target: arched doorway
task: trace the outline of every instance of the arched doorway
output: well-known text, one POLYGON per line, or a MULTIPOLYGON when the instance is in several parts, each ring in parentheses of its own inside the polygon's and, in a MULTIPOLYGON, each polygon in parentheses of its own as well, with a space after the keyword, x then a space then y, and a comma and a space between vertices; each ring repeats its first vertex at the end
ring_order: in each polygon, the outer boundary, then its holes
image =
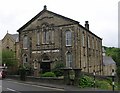
POLYGON ((50 63, 51 63, 50 59, 47 54, 43 54, 42 57, 42 61, 40 65, 40 69, 42 70, 42 74, 43 73, 51 71, 50 63))

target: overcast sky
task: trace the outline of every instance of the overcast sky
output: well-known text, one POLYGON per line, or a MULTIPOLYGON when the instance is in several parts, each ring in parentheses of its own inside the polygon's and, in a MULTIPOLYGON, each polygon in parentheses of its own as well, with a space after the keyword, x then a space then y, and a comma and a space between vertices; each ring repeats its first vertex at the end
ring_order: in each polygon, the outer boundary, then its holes
POLYGON ((80 24, 84 26, 85 21, 89 21, 90 27, 89 27, 91 32, 95 33, 98 36, 102 38, 103 38, 103 45, 106 46, 110 47, 115 46, 113 47, 118 47, 118 1, 120 0, 0 0, 0 39, 2 39, 8 31, 10 34, 14 34, 17 33, 17 30, 32 18, 41 11, 43 10, 43 6, 46 5, 47 5, 47 9, 58 14, 62 15, 80 22, 80 24))

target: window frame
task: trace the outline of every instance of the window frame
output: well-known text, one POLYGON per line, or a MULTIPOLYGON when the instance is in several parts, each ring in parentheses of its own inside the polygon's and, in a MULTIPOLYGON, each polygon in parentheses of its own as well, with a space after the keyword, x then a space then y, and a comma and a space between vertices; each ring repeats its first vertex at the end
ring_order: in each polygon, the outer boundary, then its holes
POLYGON ((28 56, 29 55, 25 54, 23 56, 23 64, 28 63, 28 56))
POLYGON ((40 31, 37 30, 36 37, 37 41, 37 45, 40 45, 40 31))
POLYGON ((28 49, 28 36, 26 34, 23 38, 23 49, 28 49))
POLYGON ((87 43, 88 41, 88 48, 91 48, 90 43, 90 37, 89 34, 87 39, 88 39, 87 43))
POLYGON ((84 48, 85 46, 85 33, 83 31, 82 36, 82 44, 84 48))
POLYGON ((66 46, 72 46, 72 32, 69 30, 67 30, 65 34, 66 46))
POLYGON ((71 53, 66 53, 66 67, 68 68, 72 68, 73 66, 73 57, 71 53))

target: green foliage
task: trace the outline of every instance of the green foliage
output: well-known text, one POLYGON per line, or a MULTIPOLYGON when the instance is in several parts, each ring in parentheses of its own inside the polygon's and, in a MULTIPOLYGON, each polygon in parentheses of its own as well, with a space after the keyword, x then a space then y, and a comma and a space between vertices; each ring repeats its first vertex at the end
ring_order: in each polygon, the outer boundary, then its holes
MULTIPOLYGON (((94 87, 94 81, 93 77, 85 76, 86 75, 82 76, 79 80, 79 84, 80 88, 90 88, 94 87)), ((111 86, 112 81, 110 80, 100 80, 96 78, 95 83, 95 87, 99 89, 111 90, 112 88, 112 84, 111 86)), ((116 83, 115 86, 117 86, 116 83)))
POLYGON ((113 59, 113 60, 117 62, 117 60, 118 48, 110 47, 108 48, 106 48, 106 52, 107 56, 111 56, 113 59))
MULTIPOLYGON (((115 62, 116 62, 117 68, 116 73, 117 71, 118 80, 119 86, 120 84, 120 48, 108 47, 104 48, 106 49, 106 53, 107 55, 112 57, 115 62)), ((119 88, 120 90, 120 85, 119 88)))
POLYGON ((19 68, 19 70, 23 70, 22 69, 26 70, 26 67, 22 65, 20 65, 19 68))
POLYGON ((119 66, 116 71, 118 75, 119 78, 120 76, 120 66, 119 66))
POLYGON ((104 89, 108 90, 112 88, 112 87, 108 82, 104 80, 100 81, 101 80, 96 80, 96 87, 98 87, 100 89, 104 89))
POLYGON ((111 56, 116 63, 118 67, 119 65, 120 67, 120 48, 108 47, 106 47, 106 52, 107 56, 111 56))
POLYGON ((51 72, 46 72, 40 76, 44 77, 56 77, 55 73, 51 72))
POLYGON ((25 81, 26 79, 26 67, 21 65, 20 65, 19 69, 20 79, 21 80, 25 81))
POLYGON ((28 64, 24 64, 24 66, 22 65, 19 66, 19 69, 18 73, 19 71, 24 69, 26 71, 26 75, 28 75, 28 76, 32 75, 33 72, 33 68, 28 64))
POLYGON ((2 53, 2 63, 7 65, 8 67, 11 66, 16 66, 17 64, 17 62, 15 58, 15 53, 12 51, 7 50, 3 50, 2 53))
POLYGON ((52 71, 54 72, 57 77, 60 76, 64 75, 63 74, 63 70, 61 69, 65 67, 63 63, 57 63, 52 71))
POLYGON ((81 88, 89 87, 93 87, 94 81, 93 83, 93 78, 86 76, 82 76, 79 80, 79 84, 81 88))

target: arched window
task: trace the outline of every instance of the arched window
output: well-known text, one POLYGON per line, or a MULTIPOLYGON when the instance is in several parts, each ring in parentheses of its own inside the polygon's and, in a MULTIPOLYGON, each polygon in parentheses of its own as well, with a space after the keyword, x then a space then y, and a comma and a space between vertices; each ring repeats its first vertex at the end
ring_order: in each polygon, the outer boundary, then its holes
POLYGON ((82 37, 82 45, 85 46, 85 34, 83 32, 82 37))
POLYGON ((26 49, 28 48, 28 38, 29 37, 25 36, 23 38, 23 48, 26 49))
POLYGON ((43 24, 42 27, 43 34, 42 37, 42 43, 47 44, 49 43, 50 39, 50 38, 49 25, 47 24, 43 24))
POLYGON ((90 36, 88 36, 88 48, 90 48, 90 36))
POLYGON ((27 63, 28 61, 28 57, 25 53, 23 56, 23 63, 27 63))
POLYGON ((71 46, 72 44, 72 35, 71 31, 66 31, 66 46, 71 46))
POLYGON ((37 45, 40 45, 40 33, 41 32, 37 31, 37 45))
POLYGON ((98 40, 96 38, 96 50, 98 50, 98 40))
POLYGON ((92 44, 94 50, 94 36, 92 39, 92 44))
POLYGON ((45 37, 46 43, 47 44, 48 44, 50 40, 50 32, 48 31, 46 31, 46 37, 45 35, 46 39, 45 37))
POLYGON ((66 67, 71 68, 72 66, 73 59, 72 58, 72 54, 71 53, 67 53, 66 56, 66 67))
POLYGON ((49 32, 50 36, 49 34, 50 38, 50 42, 53 43, 54 43, 54 31, 50 30, 50 34, 49 32))

